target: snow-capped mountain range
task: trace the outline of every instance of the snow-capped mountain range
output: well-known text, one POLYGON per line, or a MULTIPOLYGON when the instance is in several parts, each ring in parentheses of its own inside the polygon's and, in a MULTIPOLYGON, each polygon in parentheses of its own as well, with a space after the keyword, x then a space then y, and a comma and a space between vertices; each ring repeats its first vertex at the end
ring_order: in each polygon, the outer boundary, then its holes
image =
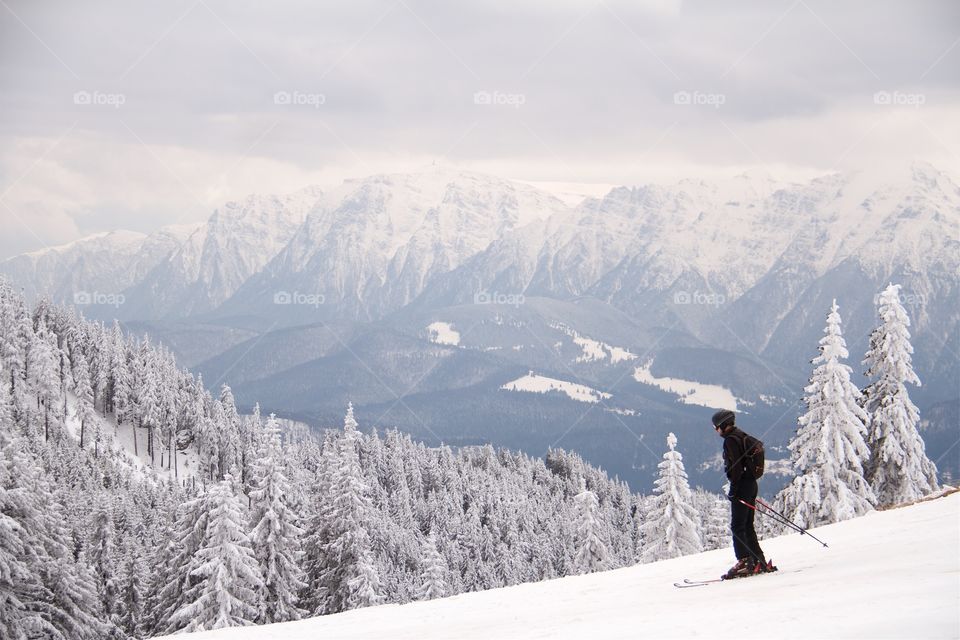
MULTIPOLYGON (((960 228, 960 189, 947 175, 919 162, 901 184, 874 186, 866 174, 832 174, 800 185, 741 175, 719 184, 686 179, 675 184, 615 188, 602 199, 588 198, 572 209, 553 196, 523 183, 445 168, 414 174, 379 175, 347 182, 327 194, 312 186, 290 195, 251 196, 216 209, 204 226, 165 228, 149 235, 116 230, 8 259, 0 267, 31 296, 43 293, 68 302, 73 290, 102 288, 127 295, 121 315, 132 319, 181 318, 209 311, 243 312, 264 303, 262 294, 278 289, 323 294, 326 310, 363 319, 378 319, 415 301, 419 306, 471 301, 480 290, 556 297, 593 296, 635 315, 646 315, 655 300, 672 302, 677 292, 690 294, 690 305, 719 308, 734 304, 772 276, 788 268, 806 283, 853 259, 882 280, 898 271, 957 271, 960 228)), ((762 348, 769 342, 769 334, 752 339, 762 348)))
MULTIPOLYGON (((253 196, 218 208, 204 225, 161 229, 149 235, 116 231, 0 261, 0 269, 30 297, 46 294, 56 301, 80 302, 86 316, 124 320, 132 330, 147 330, 172 346, 184 363, 238 387, 239 402, 318 421, 351 396, 371 424, 379 417, 456 441, 434 421, 450 420, 454 392, 481 404, 462 416, 462 424, 501 424, 507 434, 509 420, 547 419, 545 412, 527 415, 517 402, 583 405, 561 394, 509 394, 498 389, 532 371, 562 387, 594 389, 607 420, 623 423, 661 409, 680 421, 693 419, 685 406, 697 393, 668 394, 671 385, 645 385, 644 380, 672 380, 721 389, 746 410, 769 409, 771 423, 799 398, 832 298, 838 299, 851 354, 862 354, 875 318, 874 295, 890 281, 898 282, 913 327, 916 367, 924 384, 914 399, 933 416, 931 438, 960 412, 960 189, 950 177, 926 163, 914 163, 897 178, 880 183, 868 172, 829 175, 797 184, 744 174, 719 183, 688 179, 672 184, 614 188, 603 198, 587 198, 575 206, 531 185, 441 166, 419 173, 370 176, 324 192, 313 186, 289 195, 253 196), (587 357, 593 344, 608 358, 587 357), (503 415, 489 420, 492 405, 503 415)), ((788 415, 781 430, 793 427, 788 415)))
POLYGON ((408 304, 437 279, 488 248, 496 240, 514 229, 536 224, 567 209, 560 200, 526 185, 470 173, 440 170, 419 174, 382 175, 350 182, 321 198, 287 245, 223 307, 226 313, 243 313, 272 304, 277 290, 323 296, 325 307, 354 319, 377 319, 408 304))
POLYGON ((156 265, 145 278, 128 289, 128 302, 136 315, 127 317, 151 318, 182 317, 212 310, 232 296, 248 279, 261 271, 290 241, 322 194, 318 187, 307 187, 297 192, 282 196, 250 196, 240 202, 229 202, 214 212, 205 225, 195 230, 168 256, 156 265))

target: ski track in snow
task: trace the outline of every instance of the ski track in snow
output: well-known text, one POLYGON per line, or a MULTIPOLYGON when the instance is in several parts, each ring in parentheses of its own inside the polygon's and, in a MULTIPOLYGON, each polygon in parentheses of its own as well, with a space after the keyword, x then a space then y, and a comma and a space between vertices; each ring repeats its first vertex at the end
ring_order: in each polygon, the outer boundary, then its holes
POLYGON ((831 546, 826 550, 807 537, 793 534, 762 541, 766 553, 781 569, 780 573, 687 589, 673 588, 673 582, 717 577, 734 561, 730 548, 649 564, 402 605, 392 604, 270 626, 226 629, 192 634, 196 640, 290 640, 384 638, 399 640, 518 638, 692 638, 795 639, 960 638, 960 492, 949 496, 903 508, 871 513, 860 518, 813 530, 831 546))

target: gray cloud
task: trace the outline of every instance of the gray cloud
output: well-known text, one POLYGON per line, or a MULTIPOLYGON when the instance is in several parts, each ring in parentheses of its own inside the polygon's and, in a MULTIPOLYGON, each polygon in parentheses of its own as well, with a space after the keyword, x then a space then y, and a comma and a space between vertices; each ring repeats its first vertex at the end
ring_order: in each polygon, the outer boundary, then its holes
POLYGON ((0 23, 0 215, 5 231, 0 256, 115 226, 147 230, 168 222, 200 219, 222 200, 248 192, 293 189, 309 181, 334 182, 349 175, 408 168, 437 158, 526 180, 636 183, 666 175, 722 173, 752 167, 799 174, 921 156, 954 173, 959 169, 960 6, 952 2, 630 2, 618 0, 549 3, 384 1, 347 3, 279 2, 260 8, 219 0, 187 0, 167 3, 6 3, 0 23), (875 104, 877 91, 923 98, 922 106, 875 104), (490 92, 493 104, 475 104, 477 92, 490 92), (276 104, 275 93, 286 92, 296 104, 276 104), (90 104, 75 104, 76 92, 88 92, 90 104))

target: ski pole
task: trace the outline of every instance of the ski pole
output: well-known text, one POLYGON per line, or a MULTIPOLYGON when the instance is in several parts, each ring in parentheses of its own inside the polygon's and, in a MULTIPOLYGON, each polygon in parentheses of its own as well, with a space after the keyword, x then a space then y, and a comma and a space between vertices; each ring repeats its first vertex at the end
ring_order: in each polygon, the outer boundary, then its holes
POLYGON ((819 542, 826 548, 828 545, 811 534, 805 529, 794 523, 775 511, 771 512, 759 510, 753 505, 738 499, 743 504, 758 513, 772 519, 776 522, 787 526, 803 535, 808 535, 819 542))
POLYGON ((828 547, 827 543, 824 542, 815 536, 806 529, 789 520, 786 516, 776 510, 767 503, 758 497, 757 502, 767 510, 771 513, 770 514, 760 511, 766 515, 774 514, 782 521, 801 533, 801 535, 807 535, 818 542, 824 547, 828 547))
POLYGON ((779 517, 775 514, 759 510, 756 506, 738 498, 737 501, 758 513, 772 519, 776 522, 787 526, 799 532, 803 533, 803 530, 797 525, 791 521, 779 517))

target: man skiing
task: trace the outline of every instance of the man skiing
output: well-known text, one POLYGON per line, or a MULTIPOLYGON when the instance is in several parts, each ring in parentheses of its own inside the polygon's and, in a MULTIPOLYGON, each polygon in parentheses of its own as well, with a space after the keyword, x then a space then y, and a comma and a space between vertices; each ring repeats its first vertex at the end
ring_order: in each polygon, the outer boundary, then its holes
POLYGON ((731 502, 731 530, 737 562, 722 578, 727 579, 736 578, 775 570, 772 562, 768 563, 759 544, 754 526, 755 511, 753 507, 758 494, 757 480, 747 465, 747 434, 735 426, 735 414, 728 410, 719 410, 712 417, 712 423, 718 435, 724 438, 723 447, 723 457, 725 472, 730 484, 728 497, 731 502))

